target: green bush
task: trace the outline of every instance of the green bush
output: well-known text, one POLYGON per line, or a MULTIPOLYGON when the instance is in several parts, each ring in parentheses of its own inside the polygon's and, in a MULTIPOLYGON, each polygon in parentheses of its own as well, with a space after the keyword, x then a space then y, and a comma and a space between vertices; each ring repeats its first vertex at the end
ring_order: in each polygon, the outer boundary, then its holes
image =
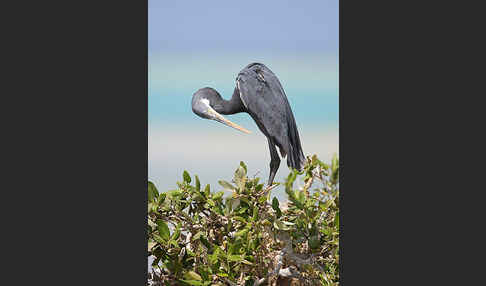
POLYGON ((178 189, 160 193, 152 182, 148 182, 148 255, 154 257, 149 277, 149 285, 339 285, 339 187, 338 178, 339 166, 337 157, 333 158, 331 164, 325 164, 315 156, 308 157, 304 170, 300 172, 294 171, 289 174, 284 184, 288 201, 282 203, 276 198, 270 201, 270 193, 274 186, 265 188, 258 178, 248 178, 246 165, 241 161, 234 175, 233 182, 219 181, 224 190, 229 190, 233 194, 225 198, 225 191, 211 192, 209 184, 202 188, 198 177, 191 178, 186 170, 183 174, 183 181, 177 183, 178 189), (297 178, 303 179, 304 186, 299 189, 293 185, 297 178))

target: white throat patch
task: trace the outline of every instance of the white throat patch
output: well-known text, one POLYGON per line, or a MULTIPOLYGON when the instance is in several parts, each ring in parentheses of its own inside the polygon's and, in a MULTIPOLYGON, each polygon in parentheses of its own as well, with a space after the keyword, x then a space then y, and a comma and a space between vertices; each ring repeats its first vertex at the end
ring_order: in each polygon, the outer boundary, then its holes
POLYGON ((209 102, 209 100, 205 98, 201 99, 200 101, 208 107, 211 108, 209 102))

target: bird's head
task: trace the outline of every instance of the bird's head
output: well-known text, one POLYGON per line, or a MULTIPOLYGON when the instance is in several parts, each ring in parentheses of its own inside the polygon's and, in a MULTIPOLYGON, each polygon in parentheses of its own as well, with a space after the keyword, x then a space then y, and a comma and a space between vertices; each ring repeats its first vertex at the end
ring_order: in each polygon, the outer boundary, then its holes
POLYGON ((200 89, 193 94, 192 103, 192 109, 195 114, 203 118, 217 121, 231 127, 246 133, 252 133, 244 128, 232 122, 225 118, 213 108, 216 105, 222 105, 223 101, 219 93, 212 88, 206 87, 200 89))

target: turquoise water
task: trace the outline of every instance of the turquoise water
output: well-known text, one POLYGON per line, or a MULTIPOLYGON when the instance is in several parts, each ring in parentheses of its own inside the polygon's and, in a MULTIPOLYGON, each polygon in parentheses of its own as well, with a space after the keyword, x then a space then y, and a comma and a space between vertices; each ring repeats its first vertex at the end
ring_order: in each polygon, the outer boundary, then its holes
MULTIPOLYGON (((173 91, 165 90, 151 92, 148 100, 149 112, 149 124, 170 124, 174 121, 182 122, 189 127, 199 125, 198 117, 192 112, 191 105, 192 94, 197 90, 190 91, 188 90, 175 90, 173 91)), ((287 96, 296 119, 300 124, 323 125, 330 125, 335 124, 337 127, 338 119, 338 100, 337 91, 329 91, 320 93, 308 94, 288 93, 287 96)), ((232 94, 221 95, 228 100, 232 94)), ((232 115, 227 118, 239 117, 232 115)), ((217 87, 214 87, 217 91, 217 87)))

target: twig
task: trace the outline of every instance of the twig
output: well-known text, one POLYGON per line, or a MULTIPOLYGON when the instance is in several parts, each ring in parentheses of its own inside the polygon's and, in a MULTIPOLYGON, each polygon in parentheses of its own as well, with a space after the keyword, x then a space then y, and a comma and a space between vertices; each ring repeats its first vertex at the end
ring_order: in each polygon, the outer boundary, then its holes
POLYGON ((310 195, 308 190, 311 186, 313 182, 314 178, 314 176, 312 176, 307 182, 306 184, 305 182, 303 189, 307 198, 309 198, 310 195))
POLYGON ((260 173, 260 171, 258 171, 253 175, 253 179, 255 179, 256 175, 260 173))
POLYGON ((297 263, 297 267, 302 268, 302 266, 306 264, 310 265, 315 266, 322 272, 324 273, 326 271, 321 266, 313 261, 315 257, 312 253, 308 258, 304 259, 301 258, 296 255, 293 250, 291 241, 290 236, 286 235, 286 236, 280 239, 284 241, 285 245, 285 246, 282 250, 285 254, 287 259, 292 260, 296 265, 297 263))

